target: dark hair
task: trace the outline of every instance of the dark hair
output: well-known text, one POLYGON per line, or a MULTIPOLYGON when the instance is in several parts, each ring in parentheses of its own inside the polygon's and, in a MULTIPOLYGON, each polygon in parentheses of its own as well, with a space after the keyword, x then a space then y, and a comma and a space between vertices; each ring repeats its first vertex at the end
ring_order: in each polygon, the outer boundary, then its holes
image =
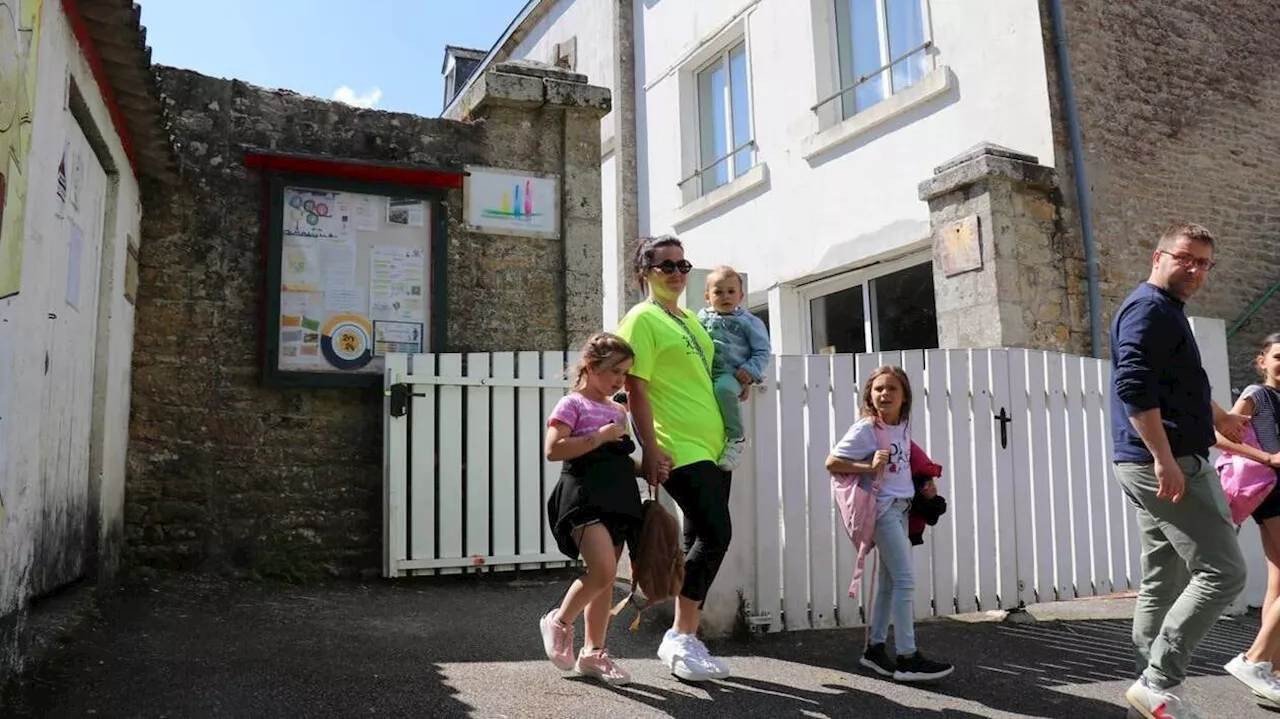
POLYGON ((632 267, 633 275, 642 291, 647 291, 647 285, 644 278, 652 263, 657 250, 663 247, 673 246, 683 248, 682 242, 673 235, 663 235, 654 237, 641 237, 636 239, 632 267))
POLYGON ((634 359, 635 355, 633 348, 623 339, 615 334, 601 332, 593 335, 584 343, 578 361, 573 370, 574 384, 573 391, 581 391, 585 386, 587 372, 616 366, 623 361, 634 359))
MULTIPOLYGON (((1265 356, 1268 350, 1273 346, 1280 343, 1280 333, 1273 333, 1266 336, 1262 341, 1257 358, 1260 359, 1265 356)), ((1263 374, 1262 368, 1255 366, 1259 374, 1263 374)))
POLYGON ((1209 230, 1202 225, 1186 221, 1177 221, 1169 226, 1163 233, 1158 244, 1158 249, 1168 249, 1174 246, 1178 238, 1183 237, 1193 241, 1203 243, 1212 248, 1215 247, 1215 238, 1209 230))
POLYGON ((862 417, 872 417, 880 419, 879 413, 874 404, 871 396, 872 386, 875 380, 884 375, 890 375, 897 379, 903 390, 903 401, 899 421, 904 422, 909 420, 912 407, 912 392, 910 382, 905 372, 899 366, 880 366, 872 372, 864 384, 861 400, 860 413, 862 417))

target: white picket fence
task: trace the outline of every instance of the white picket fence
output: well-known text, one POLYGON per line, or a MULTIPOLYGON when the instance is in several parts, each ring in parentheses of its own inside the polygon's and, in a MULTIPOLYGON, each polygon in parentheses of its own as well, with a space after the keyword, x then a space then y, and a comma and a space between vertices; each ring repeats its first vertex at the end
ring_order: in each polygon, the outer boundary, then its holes
MULTIPOLYGON (((769 378, 745 409, 754 445, 746 464, 735 473, 735 485, 754 486, 754 584, 744 591, 753 622, 774 631, 862 624, 865 616, 870 570, 856 600, 846 594, 855 555, 832 504, 829 475, 823 465, 829 449, 857 418, 858 390, 871 371, 882 364, 900 365, 910 378, 914 398, 910 421, 912 438, 945 470, 938 487, 948 502, 948 511, 915 550, 917 616, 946 615, 1128 590, 1138 585, 1140 556, 1132 509, 1111 477, 1106 393, 1111 369, 1106 361, 1048 352, 1016 349, 911 351, 855 355, 776 356, 769 378)), ((735 529, 747 523, 735 517, 735 529)))
MULTIPOLYGON (((945 470, 939 485, 949 510, 916 550, 917 613, 922 616, 1014 607, 1024 603, 1123 591, 1135 586, 1140 561, 1131 510, 1111 478, 1105 394, 1110 370, 1105 361, 1031 350, 990 349, 774 357, 768 378, 744 407, 753 447, 734 479, 735 487, 754 488, 754 517, 735 516, 735 544, 754 534, 755 580, 744 596, 756 622, 774 630, 861 624, 863 603, 846 596, 854 555, 834 509, 824 460, 831 445, 857 418, 858 388, 871 370, 884 363, 905 368, 915 397, 910 420, 913 439, 945 470)), ((545 500, 558 478, 559 464, 545 461, 542 449, 546 417, 567 386, 565 367, 574 361, 573 352, 390 355, 386 372, 384 575, 391 577, 485 567, 496 570, 564 565, 545 520, 545 500)))
POLYGON ((385 373, 384 453, 383 574, 388 577, 458 572, 467 567, 501 570, 562 566, 568 563, 557 548, 546 520, 545 501, 558 479, 560 464, 544 460, 545 419, 567 388, 566 367, 576 361, 576 352, 495 353, 388 355, 385 373), (404 408, 396 407, 403 393, 404 408))

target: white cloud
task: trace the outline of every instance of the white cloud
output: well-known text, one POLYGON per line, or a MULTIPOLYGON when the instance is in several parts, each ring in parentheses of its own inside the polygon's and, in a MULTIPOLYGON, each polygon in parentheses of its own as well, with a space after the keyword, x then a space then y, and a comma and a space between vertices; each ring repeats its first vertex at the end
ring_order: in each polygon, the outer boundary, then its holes
POLYGON ((350 87, 344 85, 335 90, 331 97, 332 100, 340 102, 357 107, 366 108, 370 108, 375 107, 382 97, 382 91, 377 86, 367 92, 362 94, 358 94, 350 87))

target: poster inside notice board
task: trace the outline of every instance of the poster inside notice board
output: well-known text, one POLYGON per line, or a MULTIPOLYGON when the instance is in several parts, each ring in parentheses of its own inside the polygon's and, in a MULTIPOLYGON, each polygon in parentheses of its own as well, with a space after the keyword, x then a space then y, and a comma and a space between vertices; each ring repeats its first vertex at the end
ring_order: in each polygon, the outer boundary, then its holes
POLYGON ((384 371, 383 356, 393 352, 417 353, 426 351, 430 313, 430 262, 431 204, 427 199, 394 197, 285 185, 282 192, 278 348, 275 361, 278 372, 380 374, 384 371))

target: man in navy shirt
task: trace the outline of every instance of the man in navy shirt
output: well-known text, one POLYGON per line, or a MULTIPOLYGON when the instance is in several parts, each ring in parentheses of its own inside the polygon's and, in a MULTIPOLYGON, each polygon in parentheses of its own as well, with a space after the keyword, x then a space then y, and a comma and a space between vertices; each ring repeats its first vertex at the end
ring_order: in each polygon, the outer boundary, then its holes
POLYGON ((1150 277, 1130 294, 1115 313, 1111 329, 1113 380, 1111 390, 1113 456, 1116 479, 1136 507, 1142 547, 1143 575, 1132 626, 1141 677, 1126 691, 1126 698, 1143 716, 1176 719, 1198 716, 1181 696, 1181 686, 1193 653, 1220 614, 1244 588, 1247 572, 1217 473, 1207 457, 1217 431, 1238 442, 1248 418, 1224 412, 1211 398, 1209 382, 1183 305, 1200 287, 1214 264, 1214 238, 1204 226, 1179 222, 1164 232, 1153 255, 1150 277))

